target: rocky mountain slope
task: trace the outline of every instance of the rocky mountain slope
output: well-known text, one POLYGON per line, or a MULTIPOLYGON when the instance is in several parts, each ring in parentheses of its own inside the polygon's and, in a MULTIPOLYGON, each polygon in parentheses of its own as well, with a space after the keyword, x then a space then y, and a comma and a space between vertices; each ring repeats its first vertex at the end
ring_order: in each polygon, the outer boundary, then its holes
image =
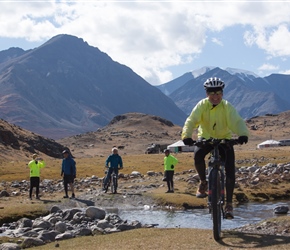
POLYGON ((122 154, 140 154, 145 153, 146 148, 152 144, 170 144, 180 139, 181 127, 173 124, 172 122, 160 117, 138 113, 127 113, 113 118, 113 120, 108 125, 103 128, 96 131, 65 138, 58 140, 58 142, 70 148, 75 157, 84 157, 93 156, 101 154, 108 154, 113 146, 120 148, 122 154))
MULTIPOLYGON (((138 113, 128 113, 114 118, 107 126, 94 132, 92 132, 76 136, 68 137, 57 141, 73 150, 75 156, 81 157, 94 156, 100 154, 107 154, 113 146, 116 146, 122 148, 122 154, 140 154, 144 153, 147 147, 152 143, 165 144, 169 145, 179 140, 181 135, 182 127, 176 125, 172 126, 170 122, 162 118, 138 113)), ((250 150, 256 150, 257 144, 269 139, 279 140, 284 139, 290 139, 290 110, 276 115, 267 115, 254 117, 246 121, 248 127, 251 135, 247 148, 250 150)))
MULTIPOLYGON (((35 152, 39 152, 52 157, 60 157, 60 153, 64 147, 70 148, 74 156, 79 158, 86 157, 91 157, 97 155, 108 154, 113 146, 119 147, 122 154, 141 154, 145 153, 146 148, 152 144, 164 144, 168 145, 180 140, 180 136, 182 127, 173 124, 172 122, 160 117, 138 113, 128 113, 114 117, 108 125, 95 131, 64 138, 56 141, 40 136, 15 125, 12 125, 0 119, 0 155, 1 159, 13 159, 15 156, 24 158, 29 157, 35 152)), ((256 145, 266 140, 271 139, 277 140, 286 139, 290 139, 290 110, 276 115, 259 116, 247 120, 247 125, 250 131, 251 135, 247 148, 251 150, 256 150, 256 145)))
POLYGON ((52 38, 41 46, 29 51, 24 51, 16 48, 0 52, 0 113, 2 119, 49 138, 58 139, 95 130, 108 124, 114 116, 130 112, 139 112, 163 117, 177 124, 181 125, 187 115, 179 109, 173 101, 159 90, 147 82, 129 68, 114 61, 106 54, 102 52, 97 48, 90 46, 80 38, 68 35, 59 35, 52 38))
POLYGON ((41 136, 24 129, 16 125, 11 124, 1 119, 0 122, 0 157, 1 161, 6 160, 18 160, 27 157, 31 158, 32 154, 37 153, 45 155, 56 158, 60 158, 62 156, 61 153, 64 148, 65 147, 51 139, 45 138, 41 136))

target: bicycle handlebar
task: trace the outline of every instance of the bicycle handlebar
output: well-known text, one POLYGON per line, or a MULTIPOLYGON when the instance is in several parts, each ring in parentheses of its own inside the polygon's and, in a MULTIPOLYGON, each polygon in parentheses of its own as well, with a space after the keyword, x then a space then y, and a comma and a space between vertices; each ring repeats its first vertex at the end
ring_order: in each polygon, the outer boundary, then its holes
POLYGON ((213 146, 221 144, 225 144, 233 146, 239 144, 240 144, 238 140, 239 139, 221 139, 211 138, 209 139, 205 139, 194 141, 193 140, 193 145, 200 147, 207 145, 211 145, 213 146))

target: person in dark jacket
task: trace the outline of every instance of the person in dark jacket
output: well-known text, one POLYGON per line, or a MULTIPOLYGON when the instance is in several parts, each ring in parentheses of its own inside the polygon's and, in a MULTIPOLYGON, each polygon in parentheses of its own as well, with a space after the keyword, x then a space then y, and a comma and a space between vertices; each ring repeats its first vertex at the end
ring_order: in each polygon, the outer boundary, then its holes
POLYGON ((110 179, 112 173, 114 169, 115 171, 115 172, 118 176, 118 171, 119 167, 121 169, 123 168, 123 164, 121 156, 118 153, 118 149, 115 147, 113 147, 112 150, 112 154, 109 155, 105 163, 105 167, 108 168, 107 174, 105 178, 104 183, 103 190, 105 190, 105 187, 110 179))
POLYGON ((63 177, 63 181, 64 185, 65 195, 63 198, 69 198, 68 193, 68 185, 69 183, 72 194, 71 198, 75 198, 74 187, 74 180, 76 177, 76 163, 70 154, 68 150, 64 150, 62 153, 64 158, 63 157, 62 163, 61 176, 63 177))

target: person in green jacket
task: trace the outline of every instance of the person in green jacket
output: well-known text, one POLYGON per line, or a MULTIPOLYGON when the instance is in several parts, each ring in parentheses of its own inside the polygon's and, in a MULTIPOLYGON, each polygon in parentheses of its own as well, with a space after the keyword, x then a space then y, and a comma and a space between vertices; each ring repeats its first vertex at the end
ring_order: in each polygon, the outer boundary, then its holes
POLYGON ((173 179, 175 166, 178 162, 178 161, 174 156, 170 154, 170 150, 169 149, 165 149, 164 151, 165 155, 164 160, 164 177, 167 183, 168 189, 166 192, 167 193, 174 193, 174 184, 173 179))
MULTIPOLYGON (((197 128, 197 140, 213 138, 218 139, 230 139, 234 133, 238 136, 238 140, 240 144, 247 143, 249 134, 245 121, 241 117, 233 106, 227 101, 223 99, 223 90, 225 86, 224 82, 220 78, 214 77, 206 80, 203 85, 206 91, 206 98, 198 102, 185 122, 182 132, 181 138, 185 145, 192 145, 194 141, 192 138, 193 131, 197 128)), ((222 150, 220 150, 222 160, 225 161, 226 183, 226 197, 225 218, 233 218, 233 213, 232 200, 235 183, 235 155, 233 146, 221 146, 222 150)), ((195 147, 194 158, 195 167, 200 178, 200 183, 196 193, 197 198, 202 198, 206 197, 207 186, 206 175, 205 171, 206 167, 204 158, 212 149, 211 145, 207 147, 195 147)))
POLYGON ((37 154, 33 154, 32 158, 33 158, 28 164, 29 169, 30 167, 30 186, 29 197, 31 201, 32 199, 32 195, 33 189, 35 186, 36 190, 36 199, 40 199, 39 194, 40 176, 40 169, 44 167, 45 167, 46 164, 41 157, 40 159, 37 154))

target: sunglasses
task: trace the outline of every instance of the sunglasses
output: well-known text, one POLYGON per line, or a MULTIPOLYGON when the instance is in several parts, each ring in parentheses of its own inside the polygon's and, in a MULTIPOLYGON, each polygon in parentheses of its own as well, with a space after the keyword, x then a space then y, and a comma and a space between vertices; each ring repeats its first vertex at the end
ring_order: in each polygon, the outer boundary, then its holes
POLYGON ((224 92, 222 91, 216 91, 214 92, 207 92, 208 95, 212 96, 216 94, 216 95, 220 95, 224 92))

